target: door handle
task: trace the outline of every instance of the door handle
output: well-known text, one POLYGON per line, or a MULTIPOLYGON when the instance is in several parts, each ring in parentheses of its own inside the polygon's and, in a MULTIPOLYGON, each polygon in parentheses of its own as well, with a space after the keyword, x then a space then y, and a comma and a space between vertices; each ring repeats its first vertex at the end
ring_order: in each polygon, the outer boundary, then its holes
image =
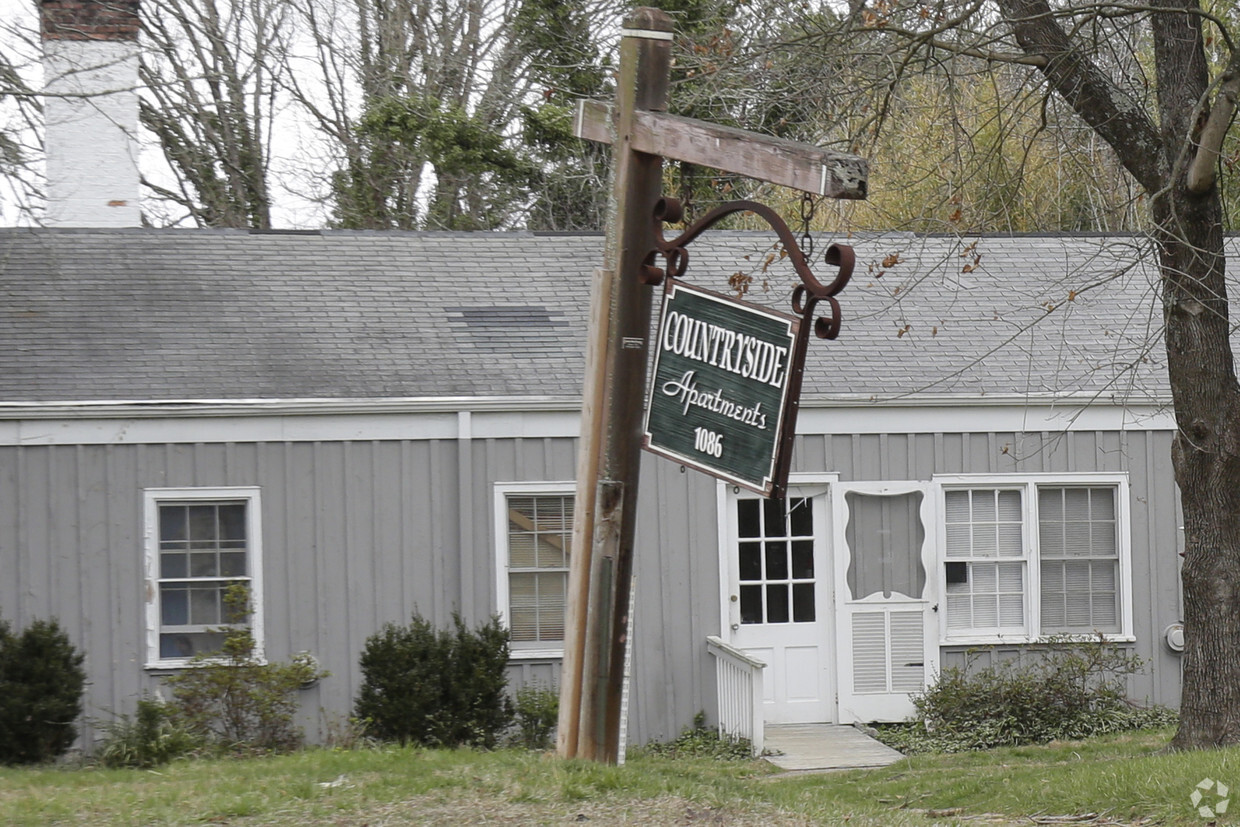
POLYGON ((731 630, 736 632, 739 628, 739 624, 735 623, 731 624, 731 630))

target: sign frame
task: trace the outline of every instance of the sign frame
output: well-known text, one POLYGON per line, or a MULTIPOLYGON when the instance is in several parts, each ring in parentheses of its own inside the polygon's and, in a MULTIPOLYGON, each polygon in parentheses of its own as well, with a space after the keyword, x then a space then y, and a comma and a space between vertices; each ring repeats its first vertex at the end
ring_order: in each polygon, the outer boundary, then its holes
MULTIPOLYGON (((641 447, 650 452, 767 497, 782 498, 787 485, 807 344, 802 318, 671 278, 665 279, 658 334, 647 393, 641 447), (772 385, 771 380, 748 377, 732 381, 732 388, 721 387, 713 394, 705 394, 687 383, 697 377, 680 369, 693 360, 670 352, 664 346, 670 313, 675 312, 695 323, 721 329, 725 336, 729 329, 685 314, 674 306, 681 296, 735 319, 747 320, 751 325, 784 328, 770 338, 787 347, 782 379, 778 387, 778 410, 761 411, 761 404, 772 400, 772 393, 762 386, 772 385), (762 423, 773 422, 774 426, 769 436, 748 439, 748 443, 759 442, 763 453, 752 462, 752 473, 712 461, 711 447, 720 451, 712 455, 718 460, 735 421, 739 427, 752 426, 761 417, 762 423), (675 431, 687 431, 694 421, 707 420, 723 433, 699 426, 693 429, 704 444, 687 445, 687 433, 675 433, 663 422, 670 417, 679 427, 675 431), (724 400, 725 389, 737 393, 739 382, 748 382, 748 395, 741 391, 740 399, 724 400), (681 405, 679 421, 667 413, 667 407, 681 405), (716 412, 698 399, 716 404, 732 414, 716 412), (709 413, 697 413, 691 420, 689 408, 705 408, 709 413), (680 365, 667 372, 665 360, 680 365), (754 395, 762 398, 756 403, 751 402, 754 395)), ((698 365, 713 377, 712 388, 721 381, 724 373, 740 374, 741 358, 731 372, 705 362, 698 365)), ((777 354, 767 360, 768 373, 779 369, 777 354)), ((761 357, 757 362, 746 360, 745 365, 761 372, 761 357)), ((718 363, 719 347, 713 353, 718 363)))

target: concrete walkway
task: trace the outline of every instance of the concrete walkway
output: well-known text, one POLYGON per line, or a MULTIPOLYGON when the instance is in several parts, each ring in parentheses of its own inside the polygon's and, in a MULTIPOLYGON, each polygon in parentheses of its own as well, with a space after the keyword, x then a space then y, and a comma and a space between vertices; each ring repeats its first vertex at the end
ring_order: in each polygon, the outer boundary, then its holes
POLYGON ((814 771, 885 766, 900 760, 903 756, 855 727, 831 724, 783 724, 765 726, 764 748, 774 754, 766 756, 766 760, 782 769, 792 771, 814 771))

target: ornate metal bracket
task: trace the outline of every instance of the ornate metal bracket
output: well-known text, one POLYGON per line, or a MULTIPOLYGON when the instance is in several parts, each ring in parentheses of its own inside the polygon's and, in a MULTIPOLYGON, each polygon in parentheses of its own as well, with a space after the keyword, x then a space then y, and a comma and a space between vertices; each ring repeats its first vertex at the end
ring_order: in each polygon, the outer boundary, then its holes
POLYGON ((841 329, 841 308, 835 297, 850 281, 855 262, 855 254, 851 246, 834 244, 828 247, 824 258, 825 264, 839 268, 835 279, 825 286, 814 276, 795 238, 782 218, 770 208, 760 203, 742 200, 725 204, 711 210, 673 239, 667 240, 663 235, 664 224, 678 222, 684 217, 681 203, 675 198, 666 197, 659 200, 654 208, 653 219, 656 248, 650 252, 644 263, 642 277, 644 283, 658 285, 666 278, 680 278, 688 267, 689 256, 686 246, 724 217, 739 212, 752 212, 767 222, 779 237, 801 282, 794 289, 791 300, 794 312, 802 318, 803 329, 808 330, 810 320, 814 319, 813 329, 820 339, 836 339, 841 329), (814 317, 819 302, 826 302, 830 309, 829 315, 814 317), (654 263, 658 255, 664 256, 665 266, 661 268, 654 263))

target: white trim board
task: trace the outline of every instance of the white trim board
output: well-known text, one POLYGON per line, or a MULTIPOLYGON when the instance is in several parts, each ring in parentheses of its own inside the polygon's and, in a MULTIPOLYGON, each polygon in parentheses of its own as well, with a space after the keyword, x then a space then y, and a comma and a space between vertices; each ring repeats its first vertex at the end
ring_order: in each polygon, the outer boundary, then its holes
MULTIPOLYGON (((443 439, 576 438, 580 432, 580 413, 574 406, 545 401, 527 406, 515 398, 507 409, 490 400, 459 399, 423 406, 393 404, 391 400, 355 401, 333 410, 311 400, 304 404, 237 403, 224 408, 210 406, 110 405, 0 406, 0 445, 63 445, 416 440, 443 439)), ((1023 433, 1081 431, 1174 431, 1171 411, 1157 405, 1126 407, 1099 403, 1082 409, 1071 402, 1052 404, 1012 400, 980 404, 973 399, 965 404, 888 402, 876 403, 810 401, 802 405, 798 422, 798 434, 973 433, 1023 433)))

